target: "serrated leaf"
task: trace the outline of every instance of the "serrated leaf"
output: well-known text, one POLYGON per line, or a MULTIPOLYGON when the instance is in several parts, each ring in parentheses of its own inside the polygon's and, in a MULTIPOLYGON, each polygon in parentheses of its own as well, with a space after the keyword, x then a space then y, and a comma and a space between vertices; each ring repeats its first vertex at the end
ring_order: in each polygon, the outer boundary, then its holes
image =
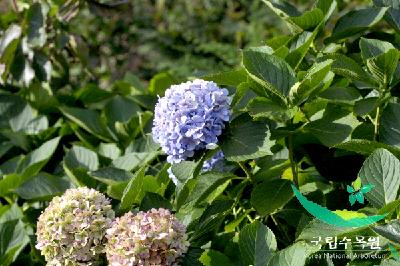
POLYGON ((378 225, 372 228, 375 232, 389 240, 394 242, 398 244, 400 244, 400 222, 397 220, 393 220, 386 224, 382 225, 378 225))
POLYGON ((381 20, 385 14, 388 8, 386 7, 370 7, 368 8, 351 11, 347 13, 338 20, 335 27, 329 40, 331 42, 349 37, 362 32, 373 26, 381 20))
POLYGON ((165 90, 169 88, 173 84, 177 83, 177 80, 171 75, 169 73, 163 72, 164 73, 159 73, 152 77, 151 81, 150 79, 148 90, 153 95, 159 95, 161 98, 164 94, 165 90))
POLYGON ((377 56, 366 59, 366 63, 367 67, 370 72, 381 84, 385 84, 386 86, 392 82, 393 76, 397 68, 400 57, 400 52, 395 49, 391 49, 386 52, 377 56))
POLYGON ((96 111, 89 109, 84 109, 72 107, 62 107, 60 109, 65 116, 77 124, 84 129, 103 140, 110 142, 114 140, 115 136, 112 136, 111 132, 104 121, 96 111))
POLYGON ((114 125, 117 121, 120 122, 126 122, 130 120, 133 116, 138 115, 136 114, 142 110, 140 108, 132 99, 125 96, 116 95, 111 99, 110 100, 105 107, 105 114, 107 118, 107 120, 109 124, 114 126, 114 125))
POLYGON ((243 64, 246 70, 252 78, 261 85, 267 90, 276 95, 282 99, 285 99, 288 95, 289 91, 291 87, 295 82, 295 74, 291 67, 282 59, 276 56, 257 50, 252 49, 248 49, 243 51, 243 64))
POLYGON ((66 178, 57 176, 53 176, 45 173, 41 173, 29 179, 21 185, 14 191, 19 196, 24 199, 30 200, 37 199, 50 199, 57 195, 61 195, 66 189, 71 188, 71 182, 66 178))
POLYGON ((376 149, 381 148, 387 149, 388 150, 392 153, 398 158, 400 159, 400 149, 386 144, 373 141, 358 139, 354 139, 334 146, 337 148, 362 154, 367 156, 373 153, 376 149))
POLYGON ((312 134, 322 143, 327 146, 334 146, 348 139, 350 135, 353 130, 359 123, 357 119, 350 113, 341 117, 337 117, 326 109, 323 118, 312 121, 304 126, 304 130, 312 134))
POLYGON ((332 64, 331 68, 334 73, 342 76, 347 77, 353 80, 357 80, 365 82, 369 84, 376 84, 376 83, 368 73, 364 71, 360 65, 357 62, 350 58, 344 55, 340 54, 336 54, 332 55, 329 55, 328 58, 330 58, 334 60, 333 64, 332 64))
POLYGON ((20 163, 16 172, 21 175, 23 178, 32 176, 38 173, 42 168, 50 159, 55 151, 60 141, 60 136, 50 140, 44 143, 38 148, 29 153, 25 157, 20 163))
POLYGON ((400 161, 395 156, 385 149, 377 149, 366 159, 359 173, 363 186, 368 184, 376 186, 371 192, 365 194, 365 196, 372 205, 377 208, 381 208, 392 201, 396 199, 400 183, 400 161))
POLYGON ((269 99, 264 97, 255 97, 247 104, 246 109, 252 117, 256 118, 260 118, 262 117, 284 122, 288 120, 294 116, 297 110, 294 108, 289 110, 275 101, 269 99))
POLYGON ((25 20, 27 25, 27 38, 29 43, 34 47, 42 47, 45 43, 47 38, 46 31, 46 19, 49 8, 46 3, 39 3, 37 2, 30 5, 28 11, 27 11, 25 20))
POLYGON ((222 253, 218 251, 209 249, 210 250, 206 250, 201 256, 199 260, 204 266, 217 266, 226 265, 226 266, 234 264, 229 260, 229 258, 222 253))
POLYGON ((291 20, 297 25, 304 30, 306 30, 311 29, 315 27, 324 19, 324 15, 322 11, 318 8, 308 11, 304 12, 301 16, 293 17, 291 17, 291 20))
POLYGON ((224 184, 227 181, 235 177, 235 176, 229 173, 207 172, 199 176, 191 194, 189 196, 186 202, 195 205, 200 203, 204 200, 213 192, 220 186, 224 184))
POLYGON ((122 182, 126 182, 132 179, 133 177, 132 173, 128 171, 125 170, 112 167, 104 167, 106 168, 101 168, 95 171, 93 171, 89 172, 89 175, 95 179, 108 185, 114 185, 122 182))
POLYGON ((400 33, 400 2, 397 0, 375 0, 373 1, 375 6, 384 7, 384 6, 389 7, 389 8, 385 15, 385 19, 396 31, 400 33))
POLYGON ((73 146, 69 151, 64 158, 64 160, 68 165, 71 168, 82 168, 87 170, 94 171, 98 169, 99 165, 98 157, 96 153, 84 147, 80 146, 73 146))
POLYGON ((307 71, 302 81, 295 84, 291 87, 289 94, 289 98, 292 105, 295 106, 299 105, 305 101, 315 90, 319 88, 320 83, 324 80, 330 70, 333 60, 329 59, 322 62, 316 63, 307 71))
POLYGON ((239 69, 222 72, 210 75, 203 77, 204 80, 215 81, 218 85, 222 85, 236 87, 241 83, 247 81, 247 74, 245 70, 246 69, 240 68, 239 69))
POLYGON ((266 181, 256 186, 253 190, 251 194, 251 204, 257 211, 260 215, 265 216, 270 214, 283 207, 293 196, 291 186, 291 182, 287 180, 283 179, 276 179, 278 180, 266 181))
MULTIPOLYGON (((396 147, 400 147, 400 104, 396 103, 389 103, 383 111, 381 117, 379 129, 379 140, 387 144, 392 145, 396 147)), ((398 153, 395 154, 398 155, 398 153)))
POLYGON ((297 69, 308 50, 312 44, 318 32, 319 31, 315 30, 312 32, 306 31, 302 32, 295 36, 290 40, 289 48, 289 52, 285 59, 289 64, 289 65, 295 69, 297 69))
POLYGON ((116 159, 112 161, 112 165, 117 168, 122 169, 127 171, 131 171, 143 165, 146 165, 155 159, 160 153, 158 150, 157 151, 147 152, 135 152, 129 153, 117 158, 116 159))
POLYGON ((262 266, 266 266, 272 257, 277 248, 277 245, 275 237, 273 233, 268 227, 257 221, 252 223, 245 226, 241 231, 239 235, 239 248, 243 262, 247 265, 262 266))
POLYGON ((387 52, 392 49, 396 49, 395 48, 392 44, 388 42, 375 39, 373 39, 361 38, 359 44, 361 52, 361 57, 362 55, 363 60, 368 60, 366 59, 372 58, 387 52))
POLYGON ((226 159, 232 161, 243 161, 257 158, 272 154, 270 150, 274 142, 270 140, 270 134, 268 126, 262 122, 254 122, 249 116, 245 115, 233 120, 226 131, 226 137, 222 140, 221 147, 226 159))
POLYGON ((13 62, 18 47, 20 42, 19 38, 20 38, 22 32, 20 26, 12 24, 8 28, 3 34, 0 40, 0 65, 3 65, 3 69, 0 72, 0 84, 3 84, 6 80, 13 62))
POLYGON ((312 246, 303 242, 296 242, 296 243, 276 253, 270 261, 268 265, 272 266, 276 265, 283 266, 304 266, 309 256, 310 255, 315 252, 318 251, 318 247, 312 246))
POLYGON ((139 204, 141 200, 140 195, 143 194, 142 192, 145 175, 145 170, 147 166, 144 166, 136 172, 129 182, 126 186, 123 192, 120 205, 119 207, 120 211, 125 212, 131 209, 132 208, 134 203, 139 204))

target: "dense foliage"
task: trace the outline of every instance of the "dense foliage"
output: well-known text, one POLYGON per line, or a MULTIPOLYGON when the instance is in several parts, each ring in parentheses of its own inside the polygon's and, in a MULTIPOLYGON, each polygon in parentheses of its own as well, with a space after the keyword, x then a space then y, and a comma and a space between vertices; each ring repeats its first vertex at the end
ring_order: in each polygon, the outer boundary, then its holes
MULTIPOLYGON (((280 1, 162 1, 98 1, 19 0, 0 5, 5 10, 0 17, 0 265, 46 265, 45 258, 40 252, 46 246, 46 259, 64 255, 72 265, 89 265, 87 249, 95 249, 95 261, 106 265, 107 258, 116 265, 137 259, 162 263, 178 261, 184 265, 397 265, 394 248, 399 248, 400 122, 400 2, 396 0, 376 0, 370 4, 358 5, 326 0, 295 5, 280 1), (311 257, 322 253, 311 241, 318 237, 380 237, 381 259, 311 257), (306 211, 294 196, 291 184, 296 185, 304 196, 346 220, 380 214, 387 216, 377 224, 361 227, 335 227, 316 219, 306 211), (55 237, 68 235, 68 250, 55 237), (283 23, 287 28, 266 29, 268 25, 283 23), (204 79, 195 81, 197 88, 185 82, 195 78, 204 79), (72 231, 86 239, 70 239, 72 231), (355 192, 364 188, 366 201, 355 192), (78 187, 91 192, 82 195, 76 192, 78 187), (60 225, 54 226, 55 217, 61 217, 60 225), (107 231, 115 212, 117 218, 107 231), (157 101, 161 110, 154 115, 157 101), (213 168, 216 157, 221 165, 213 168), (100 218, 101 226, 93 226, 100 218), (108 256, 103 252, 103 240, 108 256), (148 83, 142 81, 153 76, 148 83)), ((374 253, 350 246, 337 254, 374 253)), ((323 249, 330 247, 322 241, 323 249)))

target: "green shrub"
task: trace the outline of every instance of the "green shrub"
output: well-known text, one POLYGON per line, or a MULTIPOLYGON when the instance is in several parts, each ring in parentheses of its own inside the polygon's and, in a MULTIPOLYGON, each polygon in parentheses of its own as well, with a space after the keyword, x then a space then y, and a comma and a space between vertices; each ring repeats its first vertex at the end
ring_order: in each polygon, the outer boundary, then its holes
POLYGON ((244 1, 182 1, 157 1, 135 6, 133 2, 44 0, 40 1, 14 1, 19 12, 8 11, 1 14, 0 68, 0 265, 44 265, 45 261, 36 248, 35 232, 38 217, 52 199, 70 188, 85 187, 93 188, 107 195, 117 216, 160 208, 170 209, 179 221, 187 230, 190 247, 179 264, 188 265, 397 265, 395 247, 399 247, 400 125, 400 104, 398 99, 400 86, 400 6, 397 0, 376 0, 373 4, 354 7, 331 0, 320 0, 311 6, 300 4, 301 10, 289 3, 276 0, 251 3, 244 1), (218 139, 218 147, 225 155, 223 171, 201 172, 203 164, 215 151, 196 151, 195 156, 171 166, 151 134, 154 106, 166 89, 195 76, 213 82, 228 89, 232 98, 232 118, 218 139), (380 258, 361 259, 360 247, 351 245, 335 252, 338 256, 330 259, 311 242, 320 236, 323 251, 331 247, 323 240, 330 237, 355 239, 356 236, 380 238, 380 258), (158 71, 173 70, 157 74, 146 85, 128 70, 135 62, 125 62, 126 57, 120 54, 131 42, 138 46, 136 51, 148 64, 136 68, 139 77, 146 78, 158 71), (267 24, 261 14, 268 9, 281 18, 288 28, 265 31, 259 28, 267 24), (232 17, 221 19, 227 8, 232 17), (154 8, 152 16, 147 16, 146 10, 154 8), (244 36, 232 36, 236 32, 245 32, 244 36), (210 74, 211 69, 227 70, 210 74), (171 171, 177 183, 170 182, 171 171), (236 55, 237 48, 243 48, 240 56, 236 55), (334 226, 340 221, 348 227, 334 226), (129 17, 130 7, 136 15, 129 17), (328 217, 336 221, 320 221, 328 217), (231 29, 232 24, 242 30, 231 29), (162 49, 152 52, 160 44, 162 49), (252 20, 243 22, 244 17, 252 20))

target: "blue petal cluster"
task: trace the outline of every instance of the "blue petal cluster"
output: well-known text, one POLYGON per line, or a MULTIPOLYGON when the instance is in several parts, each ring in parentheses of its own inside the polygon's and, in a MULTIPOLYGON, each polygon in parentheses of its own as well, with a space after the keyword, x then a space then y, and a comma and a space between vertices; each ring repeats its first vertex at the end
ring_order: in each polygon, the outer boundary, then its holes
POLYGON ((218 141, 217 137, 221 135, 225 122, 229 121, 231 112, 230 109, 230 99, 228 96, 228 90, 220 88, 213 82, 196 79, 196 80, 174 85, 165 91, 165 96, 159 99, 155 107, 155 111, 152 132, 154 140, 159 143, 163 150, 168 155, 167 161, 171 163, 178 163, 188 158, 193 157, 196 150, 215 148, 218 141))
POLYGON ((218 151, 208 160, 206 160, 203 164, 202 168, 202 172, 207 172, 213 170, 217 170, 222 171, 223 167, 223 165, 224 155, 222 151, 218 151))

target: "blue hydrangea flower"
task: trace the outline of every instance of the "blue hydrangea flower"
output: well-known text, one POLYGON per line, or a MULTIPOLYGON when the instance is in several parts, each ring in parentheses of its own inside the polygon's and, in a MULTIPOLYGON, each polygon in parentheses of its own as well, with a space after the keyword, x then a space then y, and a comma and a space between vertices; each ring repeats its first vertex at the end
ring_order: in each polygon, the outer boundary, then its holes
POLYGON ((230 120, 230 99, 228 96, 228 90, 220 88, 213 82, 198 79, 177 85, 173 85, 165 91, 165 96, 159 99, 155 107, 155 111, 152 132, 154 140, 159 143, 163 150, 168 155, 167 161, 171 163, 178 163, 189 158, 194 156, 195 151, 215 148, 224 127, 224 123, 230 120))

